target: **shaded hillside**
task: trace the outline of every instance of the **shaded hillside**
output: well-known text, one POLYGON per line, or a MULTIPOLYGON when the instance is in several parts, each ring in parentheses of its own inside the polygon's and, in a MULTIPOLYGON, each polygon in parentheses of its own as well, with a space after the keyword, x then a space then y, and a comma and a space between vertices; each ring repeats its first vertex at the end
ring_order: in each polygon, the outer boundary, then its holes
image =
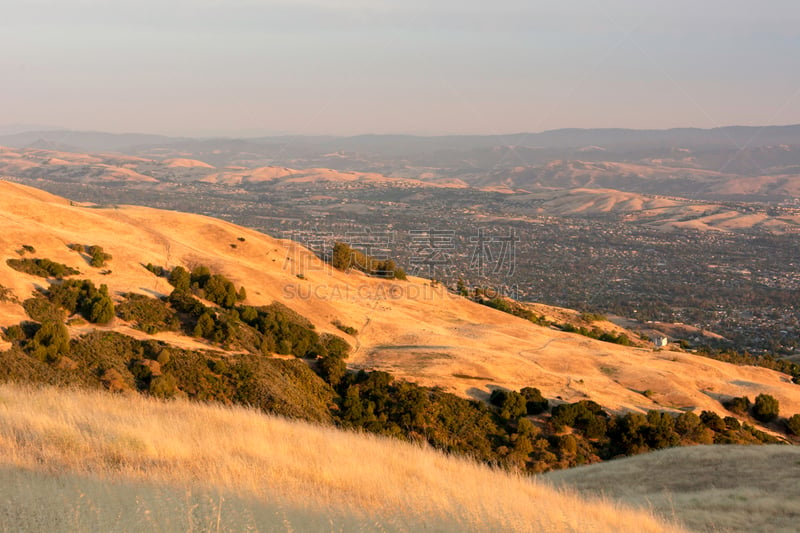
POLYGON ((733 446, 702 446, 659 451, 651 454, 546 474, 543 479, 575 489, 588 496, 602 495, 653 511, 662 516, 680 520, 694 531, 742 533, 756 531, 771 533, 796 531, 800 501, 800 451, 797 447, 769 446, 756 448, 733 446))

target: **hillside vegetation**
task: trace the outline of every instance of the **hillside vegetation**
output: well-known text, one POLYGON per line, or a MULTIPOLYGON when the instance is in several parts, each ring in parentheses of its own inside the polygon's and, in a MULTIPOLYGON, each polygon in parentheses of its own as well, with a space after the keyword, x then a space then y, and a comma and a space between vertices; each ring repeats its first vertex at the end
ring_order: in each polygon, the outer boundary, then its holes
MULTIPOLYGON (((710 410, 726 416, 719 399, 768 393, 779 400, 784 413, 800 413, 800 395, 786 375, 764 369, 731 365, 684 353, 637 349, 535 325, 527 320, 469 301, 425 280, 409 277, 408 281, 390 281, 332 269, 301 246, 207 217, 136 207, 102 209, 77 205, 35 189, 0 181, 0 204, 6 229, 0 237, 0 284, 10 292, 10 298, 0 303, 0 326, 8 327, 30 318, 20 303, 45 284, 40 278, 13 270, 5 260, 21 258, 17 252, 26 244, 36 249, 24 257, 44 259, 81 271, 79 278, 92 281, 96 288, 105 285, 117 305, 127 293, 166 297, 174 290, 169 281, 145 268, 149 264, 171 269, 180 266, 190 270, 202 264, 247 290, 245 305, 260 307, 279 302, 314 324, 317 333, 343 335, 336 322, 358 331, 357 337, 344 337, 354 349, 348 367, 382 370, 426 386, 438 386, 461 396, 486 400, 493 388, 517 390, 534 385, 547 397, 573 402, 589 398, 614 411, 660 409, 675 412, 682 410, 710 410), (92 267, 88 258, 68 247, 76 243, 99 246, 112 257, 103 269, 92 267)), ((154 335, 158 340, 182 346, 202 347, 180 332, 165 331, 154 335)), ((127 323, 116 321, 105 327, 126 332, 127 323)), ((71 336, 87 330, 78 324, 69 326, 71 336)))
POLYGON ((418 441, 489 462, 536 472, 682 444, 776 442, 775 434, 797 433, 798 389, 789 376, 772 371, 731 365, 686 354, 632 347, 625 330, 599 330, 610 326, 594 317, 548 319, 515 302, 474 294, 475 303, 422 279, 391 281, 346 269, 355 252, 341 246, 328 265, 299 246, 212 219, 140 208, 100 209, 76 205, 27 187, 1 183, 10 232, 0 237, 7 259, 0 269, 7 351, 0 352, 0 378, 9 381, 67 385, 258 406, 265 411, 418 441), (760 416, 750 398, 770 401, 770 416, 760 416))
POLYGON ((606 502, 586 502, 568 493, 555 491, 527 479, 413 445, 270 417, 252 410, 86 392, 1 385, 0 390, 0 445, 3 449, 0 496, 21 506, 0 512, 0 527, 6 530, 47 529, 65 531, 97 526, 118 529, 119 517, 113 514, 125 497, 133 497, 122 514, 131 517, 130 529, 144 531, 156 524, 163 529, 243 530, 241 526, 270 531, 420 531, 655 532, 680 531, 641 512, 633 512, 606 502))

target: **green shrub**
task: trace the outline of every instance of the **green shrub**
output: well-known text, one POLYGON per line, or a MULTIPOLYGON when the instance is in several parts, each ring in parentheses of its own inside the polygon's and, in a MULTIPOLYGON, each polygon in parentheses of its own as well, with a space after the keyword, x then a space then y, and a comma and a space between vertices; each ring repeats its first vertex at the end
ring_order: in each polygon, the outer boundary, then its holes
POLYGON ((190 273, 180 266, 175 267, 171 272, 168 279, 177 291, 190 292, 195 295, 229 309, 234 307, 237 302, 246 299, 246 291, 243 286, 237 291, 233 283, 224 276, 217 274, 212 275, 209 268, 201 265, 193 269, 190 273))
POLYGON ((227 363, 222 359, 215 360, 209 360, 209 368, 216 374, 227 374, 229 371, 229 367, 227 363))
POLYGON ((775 437, 765 432, 761 431, 757 429, 753 426, 747 424, 743 424, 743 430, 750 434, 754 438, 754 442, 769 444, 773 444, 783 442, 775 437))
POLYGON ((684 412, 677 416, 675 420, 675 430, 681 438, 682 442, 687 444, 692 443, 711 444, 713 441, 713 433, 709 429, 705 427, 702 421, 698 415, 692 412, 684 412))
POLYGON ((647 429, 649 426, 646 416, 640 413, 628 413, 623 416, 617 417, 609 431, 613 454, 633 455, 648 451, 649 447, 647 444, 647 429))
POLYGON ((105 266, 107 261, 112 259, 111 255, 105 252, 101 246, 94 245, 87 247, 87 252, 90 257, 90 265, 95 268, 101 268, 105 266))
POLYGON ((550 322, 546 320, 542 314, 538 316, 526 307, 510 299, 502 297, 489 298, 486 294, 490 292, 485 289, 476 289, 474 300, 476 302, 530 321, 535 324, 543 326, 549 326, 550 322))
POLYGON ((238 309, 241 320, 261 334, 268 350, 283 354, 291 354, 301 357, 316 357, 325 353, 325 349, 322 345, 319 336, 313 329, 312 323, 286 306, 276 302, 269 306, 255 308, 247 306, 238 309))
POLYGON ((722 418, 719 415, 712 411, 702 411, 700 418, 703 424, 710 429, 716 432, 720 432, 726 430, 726 425, 722 418))
POLYGON ((45 278, 52 278, 61 279, 67 276, 76 275, 80 273, 79 271, 66 265, 60 263, 56 263, 48 259, 37 259, 28 258, 24 259, 9 259, 6 261, 9 267, 21 272, 30 274, 45 278))
POLYGON ((133 323, 135 327, 149 334, 153 334, 163 331, 176 331, 180 329, 180 322, 172 309, 162 300, 135 293, 129 293, 125 295, 126 300, 117 306, 117 313, 122 319, 133 323))
POLYGON ((325 334, 320 337, 320 342, 326 354, 335 357, 345 359, 348 357, 351 349, 350 345, 343 339, 335 335, 325 334))
POLYGON ((607 317, 601 313, 585 312, 580 315, 580 318, 585 321, 588 322, 604 321, 607 320, 607 317))
POLYGON ((62 322, 52 321, 45 321, 36 332, 29 344, 28 349, 31 354, 40 360, 48 363, 57 361, 60 357, 69 353, 70 349, 70 340, 69 333, 66 327, 62 322))
POLYGON ((786 420, 786 426, 790 433, 796 436, 800 436, 800 414, 795 414, 786 420))
POLYGON ((0 302, 5 302, 18 303, 18 300, 11 289, 4 286, 0 284, 0 302))
POLYGON ((652 449, 660 449, 677 445, 680 441, 680 437, 675 430, 675 420, 671 414, 654 410, 649 410, 646 416, 648 424, 645 433, 648 447, 652 449))
POLYGON ((352 336, 356 336, 358 332, 356 328, 342 324, 339 320, 335 320, 331 323, 340 330, 345 333, 352 336))
POLYGON ((404 270, 398 266, 392 259, 383 260, 379 260, 353 248, 349 245, 343 242, 337 241, 334 244, 331 256, 331 264, 334 268, 345 271, 352 269, 359 270, 371 276, 380 277, 390 279, 406 280, 407 276, 404 270))
POLYGON ((561 455, 576 455, 578 448, 578 442, 576 438, 572 435, 565 435, 560 437, 558 443, 558 449, 561 455))
POLYGON ((211 338, 215 330, 215 323, 214 318, 210 312, 206 312, 200 316, 193 331, 193 335, 197 337, 211 338))
POLYGON ((18 343, 26 339, 26 334, 22 327, 18 325, 13 325, 6 328, 3 335, 6 340, 13 343, 18 343))
POLYGON ((756 398, 753 407, 753 417, 760 421, 767 423, 772 421, 778 417, 779 413, 779 403, 777 399, 767 394, 759 394, 756 398))
POLYGON ((548 410, 549 406, 548 400, 542 396, 541 392, 538 388, 530 387, 526 387, 520 390, 520 392, 525 398, 526 402, 527 415, 536 415, 548 410))
POLYGON ((594 439, 599 438, 605 434, 607 430, 607 422, 608 416, 598 403, 588 400, 583 400, 570 404, 563 404, 553 407, 551 421, 557 430, 562 426, 568 426, 573 427, 578 430, 588 438, 594 439))
POLYGON ((63 311, 46 298, 41 296, 37 296, 25 300, 22 305, 28 315, 32 320, 42 323, 46 321, 63 322, 65 318, 63 311))
POLYGON ((146 269, 155 275, 159 277, 163 277, 166 272, 166 271, 163 266, 155 265, 151 264, 153 263, 148 263, 145 267, 146 269))
POLYGON ((507 420, 516 419, 527 414, 526 399, 522 394, 514 391, 505 391, 498 389, 494 389, 490 395, 490 402, 499 408, 498 414, 502 418, 507 420))
POLYGON ((201 265, 194 268, 191 272, 190 276, 190 280, 192 288, 197 287, 203 289, 208 281, 211 277, 211 271, 207 266, 201 265))
POLYGON ((69 280, 59 284, 52 285, 48 291, 48 299, 54 304, 67 310, 70 314, 78 312, 87 320, 94 323, 103 324, 110 322, 115 317, 115 306, 109 295, 107 286, 103 284, 97 289, 91 280, 69 280))
POLYGON ((191 288, 191 275, 186 269, 180 266, 176 266, 171 272, 168 279, 170 284, 174 287, 176 291, 188 292, 191 288))
POLYGON ((179 391, 176 380, 171 374, 164 374, 153 378, 150 382, 148 390, 149 394, 159 398, 173 398, 179 391))
MULTIPOLYGON (((86 319, 93 323, 100 324, 105 324, 113 320, 115 313, 115 307, 113 302, 105 291, 105 293, 101 290, 101 294, 97 296, 93 297, 91 301, 87 303, 87 311, 85 315, 86 319)), ((103 285, 101 289, 105 286, 103 285)))
POLYGON ((736 418, 731 416, 726 416, 723 420, 727 429, 737 431, 741 429, 741 425, 740 421, 736 418))
POLYGON ((346 373, 346 365, 342 358, 330 355, 328 355, 319 360, 318 365, 319 376, 332 386, 335 387, 339 385, 346 373))
POLYGON ((201 302, 190 294, 189 292, 176 288, 168 297, 168 301, 175 311, 186 314, 197 319, 209 309, 201 302))
POLYGON ((748 396, 742 397, 734 397, 727 401, 723 402, 723 406, 730 411, 737 414, 743 416, 747 415, 752 404, 748 396))
POLYGON ((204 298, 225 308, 232 308, 239 299, 238 294, 233 283, 223 276, 217 274, 209 276, 205 284, 201 286, 205 294, 204 298))

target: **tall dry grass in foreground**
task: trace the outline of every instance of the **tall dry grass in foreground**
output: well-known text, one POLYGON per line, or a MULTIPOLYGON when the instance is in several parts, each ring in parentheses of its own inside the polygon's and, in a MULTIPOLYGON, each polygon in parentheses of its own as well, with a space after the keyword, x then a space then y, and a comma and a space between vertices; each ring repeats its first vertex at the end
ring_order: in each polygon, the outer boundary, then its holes
MULTIPOLYGON (((197 513, 208 518, 200 529, 244 529, 228 525, 229 510, 252 519, 246 529, 276 531, 350 530, 427 531, 655 532, 680 531, 640 511, 631 511, 607 502, 587 502, 568 492, 559 492, 527 479, 405 443, 279 419, 250 410, 183 402, 161 402, 137 396, 113 396, 103 393, 1 385, 0 390, 0 454, 5 465, 56 475, 69 475, 60 484, 88 497, 93 482, 105 481, 94 493, 89 513, 93 517, 117 499, 131 499, 129 508, 136 508, 137 497, 124 498, 132 483, 160 484, 164 501, 180 502, 182 495, 195 494, 183 504, 166 504, 167 513, 197 513), (230 508, 216 504, 226 499, 238 502, 230 508)), ((81 529, 80 506, 71 505, 68 496, 65 502, 50 501, 60 512, 75 513, 74 529, 81 529)), ((190 521, 178 521, 164 530, 189 530, 190 521)), ((20 472, 18 468, 5 471, 13 480, 20 472)), ((52 477, 34 474, 32 483, 52 477)))

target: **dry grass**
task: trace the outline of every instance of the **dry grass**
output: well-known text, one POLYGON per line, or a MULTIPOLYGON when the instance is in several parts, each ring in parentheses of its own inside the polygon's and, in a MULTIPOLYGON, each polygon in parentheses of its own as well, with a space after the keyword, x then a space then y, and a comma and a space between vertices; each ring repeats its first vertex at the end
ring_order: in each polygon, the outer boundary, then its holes
POLYGON ((606 502, 588 503, 566 492, 553 490, 527 478, 511 475, 417 446, 270 417, 248 410, 182 402, 159 402, 136 396, 112 396, 102 393, 29 388, 0 385, 0 448, 6 468, 0 476, 7 493, 15 494, 25 512, 5 511, 0 517, 6 530, 52 521, 59 515, 77 530, 108 519, 112 530, 114 510, 127 500, 134 510, 140 493, 152 494, 141 502, 130 523, 147 525, 148 516, 175 515, 172 530, 186 530, 192 520, 208 524, 219 514, 222 529, 235 530, 249 515, 258 530, 301 531, 317 530, 614 532, 627 531, 645 532, 678 531, 641 511, 632 512, 606 502), (47 474, 23 475, 20 468, 47 474), (156 489, 142 488, 144 482, 161 485, 156 489), (234 502, 230 508, 218 506, 222 500, 234 502), (41 494, 58 494, 43 500, 41 494))
POLYGON ((587 495, 602 495, 652 510, 662 516, 678 519, 694 530, 712 532, 752 532, 787 533, 797 531, 800 518, 800 447, 771 445, 767 446, 701 446, 672 449, 585 467, 550 473, 543 477, 554 483, 574 488, 587 495))

